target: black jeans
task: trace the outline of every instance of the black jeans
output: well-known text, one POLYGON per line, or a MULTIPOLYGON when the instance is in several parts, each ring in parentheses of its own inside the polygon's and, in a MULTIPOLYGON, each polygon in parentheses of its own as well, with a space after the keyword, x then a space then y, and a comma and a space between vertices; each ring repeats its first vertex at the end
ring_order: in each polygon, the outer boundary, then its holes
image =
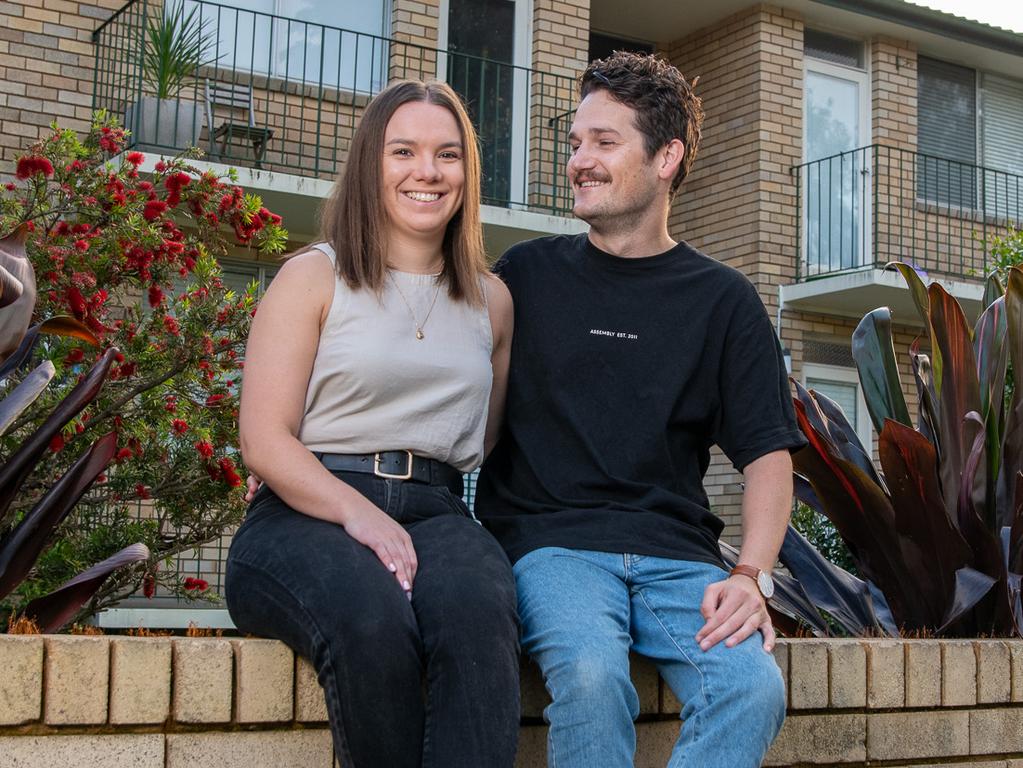
POLYGON ((419 562, 411 604, 394 577, 368 548, 351 538, 342 527, 292 510, 268 488, 260 489, 231 545, 226 572, 226 598, 232 619, 240 631, 280 639, 313 664, 324 692, 338 758, 346 768, 508 768, 513 765, 519 725, 518 634, 514 580, 506 556, 492 536, 470 517, 464 503, 448 488, 351 473, 335 473, 404 526, 411 537, 419 562))

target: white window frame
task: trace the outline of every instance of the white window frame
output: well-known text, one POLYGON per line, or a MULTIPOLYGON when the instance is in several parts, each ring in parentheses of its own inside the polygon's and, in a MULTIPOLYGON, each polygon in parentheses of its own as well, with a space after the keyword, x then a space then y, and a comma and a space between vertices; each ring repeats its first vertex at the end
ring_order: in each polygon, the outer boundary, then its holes
MULTIPOLYGON (((530 85, 529 76, 532 60, 532 36, 533 0, 515 0, 513 60, 514 72, 512 119, 513 126, 512 135, 509 199, 528 201, 528 144, 530 130, 514 130, 528 114, 530 85)), ((440 0, 439 7, 437 79, 446 80, 447 68, 447 51, 449 43, 448 21, 450 13, 450 0, 440 0)))
POLYGON ((862 386, 855 368, 814 363, 804 363, 802 373, 802 385, 808 389, 807 380, 811 378, 820 379, 842 384, 853 384, 856 388, 857 412, 856 423, 852 425, 861 443, 870 456, 873 452, 874 431, 863 395, 862 386))

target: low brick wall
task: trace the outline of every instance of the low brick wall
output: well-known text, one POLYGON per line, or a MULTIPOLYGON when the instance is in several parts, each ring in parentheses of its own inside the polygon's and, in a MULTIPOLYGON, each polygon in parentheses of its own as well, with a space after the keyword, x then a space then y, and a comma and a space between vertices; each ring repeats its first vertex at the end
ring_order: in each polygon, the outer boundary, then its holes
MULTIPOLYGON (((61 768, 182 768, 205 764, 225 768, 333 768, 333 755, 322 694, 310 666, 278 642, 268 640, 51 636, 0 636, 0 766, 61 768)), ((771 766, 951 765, 978 768, 1023 768, 1023 641, 843 641, 794 640, 780 642, 775 654, 789 687, 789 717, 765 764, 771 766)), ((663 768, 677 733, 679 704, 648 663, 636 659, 633 676, 641 703, 636 767, 663 768)), ((523 721, 517 766, 539 768, 545 765, 542 710, 548 699, 534 668, 523 667, 523 721)))

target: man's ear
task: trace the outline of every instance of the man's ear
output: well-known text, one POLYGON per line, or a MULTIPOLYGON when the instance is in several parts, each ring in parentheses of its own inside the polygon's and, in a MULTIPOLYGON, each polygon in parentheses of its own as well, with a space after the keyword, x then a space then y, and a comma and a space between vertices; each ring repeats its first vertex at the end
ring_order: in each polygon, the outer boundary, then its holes
POLYGON ((680 139, 674 138, 664 146, 659 153, 660 163, 658 170, 658 174, 659 178, 669 181, 674 178, 682 161, 685 151, 684 145, 680 139))

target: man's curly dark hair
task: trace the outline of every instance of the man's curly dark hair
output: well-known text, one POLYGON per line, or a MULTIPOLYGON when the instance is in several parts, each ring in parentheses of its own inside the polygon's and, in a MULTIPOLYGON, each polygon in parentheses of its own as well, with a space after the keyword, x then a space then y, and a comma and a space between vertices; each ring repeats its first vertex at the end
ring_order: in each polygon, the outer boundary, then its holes
POLYGON ((580 85, 581 99, 598 90, 605 89, 614 100, 635 110, 635 126, 643 136, 648 156, 652 158, 656 152, 673 139, 678 138, 684 144, 684 156, 671 186, 672 198, 692 168, 701 138, 701 128, 704 115, 700 98, 692 91, 699 77, 690 84, 676 67, 654 55, 617 51, 604 59, 594 60, 582 75, 580 85))

